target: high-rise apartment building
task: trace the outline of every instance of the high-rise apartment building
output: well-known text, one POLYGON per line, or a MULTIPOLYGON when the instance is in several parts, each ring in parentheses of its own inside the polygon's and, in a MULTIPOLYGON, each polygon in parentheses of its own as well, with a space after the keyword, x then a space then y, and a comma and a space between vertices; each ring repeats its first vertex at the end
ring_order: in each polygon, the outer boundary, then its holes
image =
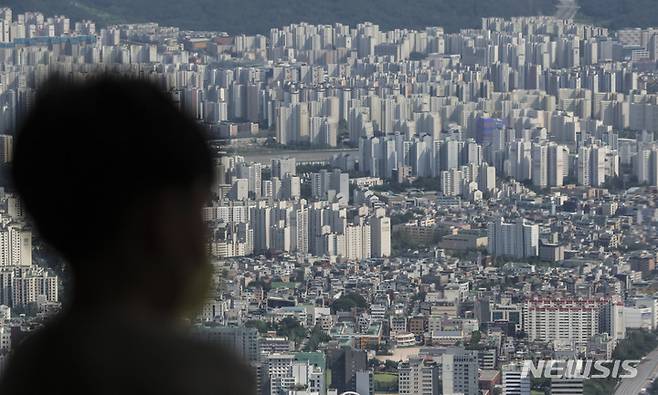
POLYGON ((551 395, 580 395, 584 394, 584 378, 580 377, 566 377, 562 378, 551 378, 551 395))
POLYGON ((502 217, 496 221, 488 225, 488 251, 495 256, 508 256, 520 258, 524 258, 538 256, 539 250, 539 225, 527 223, 525 219, 518 219, 513 223, 505 223, 502 217))
POLYGON ((260 356, 259 334, 257 328, 218 326, 200 326, 192 328, 194 336, 212 344, 218 344, 234 352, 248 362, 260 362, 260 356))
POLYGON ((12 161, 13 155, 13 136, 5 134, 0 134, 0 163, 8 163, 12 161))
POLYGON ((462 189, 463 175, 462 171, 456 168, 452 168, 446 171, 442 171, 440 179, 441 191, 444 196, 458 196, 462 194, 462 189))
POLYGON ((0 295, 5 303, 8 302, 11 307, 24 307, 33 303, 55 303, 59 301, 58 288, 58 277, 43 268, 31 267, 5 267, 0 273, 0 295), (10 301, 6 300, 9 295, 11 295, 10 301))
POLYGON ((367 370, 367 355, 365 351, 361 350, 356 350, 350 347, 341 347, 337 345, 331 345, 327 350, 327 360, 328 366, 332 373, 332 386, 338 390, 338 394, 348 391, 356 391, 357 385, 358 373, 367 370))
POLYGON ((312 196, 317 199, 333 201, 338 201, 343 206, 348 206, 350 198, 349 189, 349 174, 345 173, 342 173, 340 169, 335 169, 330 172, 330 171, 322 169, 320 172, 311 174, 311 186, 312 196))
POLYGON ((376 210, 374 215, 370 217, 372 257, 389 257, 391 254, 391 219, 385 215, 385 209, 381 208, 376 210))
POLYGON ((559 187, 563 185, 564 177, 568 175, 568 159, 569 153, 567 147, 557 144, 552 143, 548 145, 548 150, 547 154, 548 158, 548 185, 554 187, 559 187))
POLYGON ((531 391, 531 379, 529 375, 522 375, 522 365, 520 364, 510 363, 502 367, 502 395, 530 395, 531 391))
POLYGON ((289 175, 296 176, 296 166, 297 166, 295 158, 278 158, 276 159, 272 159, 271 164, 271 176, 282 180, 285 176, 289 175))
POLYGON ((495 190, 496 186, 496 169, 494 166, 490 166, 486 163, 482 163, 479 168, 478 173, 478 189, 483 192, 491 192, 495 190))
POLYGON ((0 266, 28 266, 32 265, 32 231, 26 227, 14 223, 0 229, 0 266))
POLYGON ((439 363, 432 361, 427 361, 421 358, 411 358, 411 356, 408 361, 401 363, 398 367, 399 395, 438 395, 440 392, 440 382, 439 378, 441 367, 439 363))
POLYGON ((645 183, 654 186, 658 186, 658 147, 653 147, 649 146, 640 148, 634 158, 634 173, 639 183, 645 183))
POLYGON ((452 394, 479 395, 478 381, 479 377, 478 351, 467 350, 456 348, 450 348, 447 352, 442 355, 442 368, 441 375, 443 390, 443 394, 454 393, 452 394))
POLYGON ((622 339, 626 336, 623 315, 623 303, 616 298, 532 298, 525 302, 523 313, 523 328, 530 341, 564 341, 576 344, 587 344, 591 337, 600 333, 607 333, 612 339, 622 339))
POLYGON ((548 176, 549 174, 549 163, 548 146, 544 144, 534 144, 532 147, 532 168, 531 172, 533 185, 539 188, 546 188, 549 184, 548 176))
POLYGON ((326 392, 325 372, 322 366, 311 362, 311 360, 299 354, 291 354, 269 353, 257 369, 259 376, 258 381, 259 387, 267 393, 272 394, 288 393, 297 391, 302 388, 311 393, 316 393, 321 394, 326 392))

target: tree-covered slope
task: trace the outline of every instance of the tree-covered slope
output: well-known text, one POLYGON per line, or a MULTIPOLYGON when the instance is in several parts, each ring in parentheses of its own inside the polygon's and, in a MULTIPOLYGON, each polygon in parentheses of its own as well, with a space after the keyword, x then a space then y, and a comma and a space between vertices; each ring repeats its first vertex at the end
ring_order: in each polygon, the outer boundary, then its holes
MULTIPOLYGON (((550 15, 554 12, 556 0, 0 0, 0 5, 9 5, 17 11, 38 10, 48 14, 66 14, 74 19, 89 18, 102 24, 113 23, 154 21, 187 29, 226 31, 230 33, 265 33, 271 27, 276 27, 295 22, 326 23, 341 22, 353 25, 366 20, 380 24, 384 30, 396 27, 421 28, 432 25, 444 26, 448 31, 455 31, 463 27, 476 27, 480 25, 480 17, 487 16, 550 15)), ((614 28, 632 26, 658 26, 658 0, 577 0, 581 8, 578 18, 614 28)))
POLYGON ((340 22, 354 24, 365 20, 380 24, 385 29, 400 27, 422 28, 433 25, 443 26, 449 31, 455 31, 462 27, 478 27, 482 16, 503 16, 552 14, 554 10, 553 0, 0 0, 0 4, 10 6, 17 11, 38 10, 48 14, 64 14, 74 19, 89 18, 103 24, 109 23, 154 21, 187 29, 226 31, 230 33, 264 33, 270 28, 295 22, 326 23, 340 22))
POLYGON ((580 15, 586 20, 591 21, 612 28, 617 29, 625 27, 647 27, 658 26, 658 0, 578 0, 580 7, 580 15))

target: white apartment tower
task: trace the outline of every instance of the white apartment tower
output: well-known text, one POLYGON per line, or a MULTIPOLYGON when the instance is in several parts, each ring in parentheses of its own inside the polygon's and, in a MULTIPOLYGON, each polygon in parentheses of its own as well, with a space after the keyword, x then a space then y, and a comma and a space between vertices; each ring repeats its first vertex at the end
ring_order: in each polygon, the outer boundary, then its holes
POLYGON ((374 216, 370 217, 372 257, 389 257, 391 254, 391 219, 385 215, 385 209, 381 208, 376 210, 374 216))
POLYGON ((623 316, 623 303, 617 298, 582 298, 578 299, 570 298, 565 299, 557 298, 535 298, 525 301, 523 313, 523 326, 529 341, 565 341, 580 345, 587 344, 591 337, 600 333, 608 333, 612 339, 621 339, 625 337, 625 328, 623 316))
POLYGON ((578 152, 578 160, 577 177, 579 185, 588 186, 592 186, 591 163, 590 165, 591 159, 590 157, 591 153, 591 149, 588 147, 581 147, 578 152))
POLYGON ((345 229, 345 233, 344 237, 345 241, 345 253, 344 258, 355 260, 367 259, 371 257, 371 228, 370 224, 359 223, 359 224, 348 225, 345 229))
POLYGON ((568 169, 567 165, 568 155, 568 151, 565 146, 554 144, 549 144, 547 153, 548 157, 548 186, 558 187, 562 186, 564 177, 567 173, 568 169))
POLYGON ((32 265, 32 231, 16 224, 11 224, 6 227, 0 229, 0 266, 28 266, 32 265))
POLYGON ((455 168, 449 169, 451 170, 441 172, 441 191, 444 196, 458 196, 462 194, 462 186, 463 172, 455 168))
POLYGON ((57 276, 52 275, 46 270, 29 268, 25 269, 16 270, 14 274, 11 292, 12 296, 12 307, 19 306, 25 306, 29 304, 41 301, 46 302, 58 302, 58 283, 57 276))
POLYGON ((488 225, 488 251, 495 256, 508 256, 520 258, 524 258, 537 256, 539 251, 539 227, 535 224, 529 224, 523 219, 518 219, 513 223, 505 223, 502 217, 496 221, 488 225))
POLYGON ((608 149, 604 147, 593 146, 591 147, 581 147, 578 152, 578 163, 577 176, 579 185, 597 187, 602 187, 606 179, 606 157, 608 153, 608 149))
POLYGON ((658 147, 654 146, 655 147, 645 147, 639 150, 634 158, 634 171, 639 183, 645 183, 654 186, 658 186, 658 147))
POLYGON ((502 392, 503 395, 530 395, 531 391, 531 384, 530 375, 522 375, 522 365, 520 364, 511 363, 502 367, 502 383, 503 387, 502 392))
POLYGON ((420 358, 414 357, 410 357, 408 362, 401 363, 398 368, 399 395, 436 395, 439 391, 439 376, 440 366, 435 362, 428 362, 420 358))
POLYGON ((447 350, 449 351, 442 355, 442 372, 443 394, 479 395, 478 381, 479 375, 478 355, 477 351, 471 351, 456 348, 447 350))

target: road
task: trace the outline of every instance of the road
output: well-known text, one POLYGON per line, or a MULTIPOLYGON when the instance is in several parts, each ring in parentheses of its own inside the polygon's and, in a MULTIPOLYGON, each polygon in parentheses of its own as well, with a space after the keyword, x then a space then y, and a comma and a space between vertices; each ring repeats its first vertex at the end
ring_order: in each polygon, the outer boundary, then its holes
POLYGON ((638 375, 634 378, 622 379, 615 392, 615 395, 630 395, 639 394, 642 388, 647 388, 651 385, 651 381, 658 376, 658 348, 656 348, 645 357, 638 366, 638 375))

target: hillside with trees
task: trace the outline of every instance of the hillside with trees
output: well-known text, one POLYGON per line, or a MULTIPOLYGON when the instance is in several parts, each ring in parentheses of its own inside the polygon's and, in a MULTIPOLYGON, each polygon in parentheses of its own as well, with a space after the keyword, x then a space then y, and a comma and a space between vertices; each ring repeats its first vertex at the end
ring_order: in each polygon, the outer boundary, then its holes
POLYGON ((186 29, 225 31, 229 33, 267 33, 271 27, 277 27, 301 21, 328 24, 340 22, 352 25, 364 21, 370 21, 378 24, 384 29, 404 27, 421 28, 428 26, 442 26, 448 31, 456 31, 460 28, 479 27, 482 16, 501 16, 506 17, 523 15, 550 14, 554 12, 553 0, 352 0, 279 0, 275 2, 266 0, 87 0, 2 0, 0 5, 8 5, 18 12, 37 10, 49 15, 62 14, 77 20, 83 18, 91 19, 102 25, 116 23, 153 21, 186 29))

